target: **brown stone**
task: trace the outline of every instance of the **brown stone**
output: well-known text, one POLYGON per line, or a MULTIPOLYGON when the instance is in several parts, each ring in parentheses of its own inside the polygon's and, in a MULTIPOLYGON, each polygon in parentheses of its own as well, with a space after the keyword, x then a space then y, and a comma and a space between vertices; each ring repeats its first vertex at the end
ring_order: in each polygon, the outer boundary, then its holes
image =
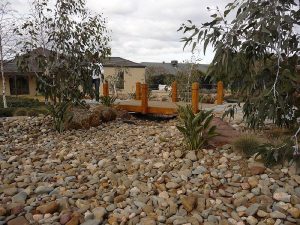
POLYGON ((1 206, 0 207, 0 216, 2 216, 6 215, 7 212, 5 208, 1 206))
POLYGON ((50 213, 50 214, 54 213, 58 210, 59 206, 55 201, 48 203, 44 205, 42 205, 38 207, 37 206, 37 211, 38 211, 43 214, 50 213))
POLYGON ((79 218, 77 216, 73 216, 75 217, 71 217, 73 218, 68 222, 67 221, 66 225, 79 225, 79 218))
POLYGON ((8 221, 7 225, 30 225, 30 224, 23 216, 19 216, 21 217, 18 217, 9 221, 8 221))
POLYGON ((249 163, 248 166, 249 170, 252 176, 253 175, 259 175, 264 173, 266 168, 265 167, 262 163, 249 163))
POLYGON ((193 195, 189 195, 191 196, 184 196, 181 198, 181 202, 184 208, 189 212, 191 212, 196 206, 197 201, 197 197, 193 195))

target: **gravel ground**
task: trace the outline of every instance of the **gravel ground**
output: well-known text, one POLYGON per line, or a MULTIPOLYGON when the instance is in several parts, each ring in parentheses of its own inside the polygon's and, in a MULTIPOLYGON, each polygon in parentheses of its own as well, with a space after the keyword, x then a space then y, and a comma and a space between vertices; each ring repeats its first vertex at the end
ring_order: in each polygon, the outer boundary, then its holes
POLYGON ((134 224, 147 225, 164 224, 185 225, 212 224, 258 224, 262 225, 285 224, 300 224, 300 176, 296 175, 295 166, 286 167, 267 168, 252 159, 246 159, 231 150, 229 145, 214 149, 204 149, 198 152, 186 151, 182 143, 182 137, 176 129, 174 120, 166 122, 151 122, 136 120, 126 123, 119 120, 86 130, 69 131, 60 135, 52 129, 50 119, 46 117, 1 119, 0 129, 0 224, 16 225, 39 224, 95 225, 100 224, 134 224))

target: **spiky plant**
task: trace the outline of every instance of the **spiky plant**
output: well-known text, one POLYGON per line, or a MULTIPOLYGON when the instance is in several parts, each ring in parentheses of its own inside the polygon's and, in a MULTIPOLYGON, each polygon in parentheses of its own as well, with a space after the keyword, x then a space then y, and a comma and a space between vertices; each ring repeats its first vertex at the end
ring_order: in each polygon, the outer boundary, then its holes
POLYGON ((110 107, 113 105, 117 98, 118 97, 112 96, 101 96, 100 99, 101 104, 105 106, 110 107))
POLYGON ((178 125, 177 128, 184 136, 186 144, 190 150, 197 150, 206 145, 207 145, 209 139, 218 135, 216 132, 216 126, 211 126, 211 122, 213 118, 212 111, 201 111, 194 115, 191 105, 186 106, 179 106, 178 110, 179 118, 181 125, 178 125))

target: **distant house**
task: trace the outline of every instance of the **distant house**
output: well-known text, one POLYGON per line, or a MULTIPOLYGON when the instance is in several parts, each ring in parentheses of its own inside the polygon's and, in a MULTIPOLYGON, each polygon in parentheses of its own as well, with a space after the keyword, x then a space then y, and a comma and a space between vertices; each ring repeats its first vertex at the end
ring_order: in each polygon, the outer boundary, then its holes
POLYGON ((104 77, 107 81, 111 77, 118 76, 117 88, 123 92, 127 93, 134 92, 136 87, 136 82, 145 83, 145 74, 146 66, 142 64, 133 62, 129 60, 119 57, 110 57, 106 59, 105 59, 103 63, 104 69, 104 77))
MULTIPOLYGON (((118 89, 128 93, 129 92, 134 92, 136 83, 137 82, 145 83, 145 66, 141 64, 130 61, 123 58, 117 57, 111 57, 104 60, 103 64, 104 68, 104 78, 107 79, 113 76, 119 76, 118 81, 118 89)), ((20 72, 17 66, 16 59, 13 60, 4 63, 4 74, 6 81, 6 92, 7 96, 14 95, 37 96, 37 83, 38 81, 33 71, 28 73, 20 72)), ((0 91, 2 94, 2 80, 0 76, 0 91)))

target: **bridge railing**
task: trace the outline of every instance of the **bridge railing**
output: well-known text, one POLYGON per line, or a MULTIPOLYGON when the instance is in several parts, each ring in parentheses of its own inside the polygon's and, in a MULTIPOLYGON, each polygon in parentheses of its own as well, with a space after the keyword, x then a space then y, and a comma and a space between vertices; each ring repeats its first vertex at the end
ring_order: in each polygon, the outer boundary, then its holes
MULTIPOLYGON (((135 99, 137 100, 141 100, 141 111, 143 114, 147 114, 148 110, 148 85, 146 84, 142 84, 139 82, 137 83, 136 84, 136 88, 135 99)), ((196 113, 199 111, 200 88, 200 85, 197 81, 192 84, 191 91, 191 101, 193 112, 196 113)), ((217 92, 216 101, 218 105, 219 105, 223 104, 224 98, 224 88, 223 83, 224 82, 220 81, 217 84, 217 92)), ((172 102, 176 103, 177 101, 178 103, 178 90, 177 83, 173 81, 171 93, 172 97, 172 102)), ((103 95, 105 96, 109 96, 109 85, 107 81, 103 85, 103 95)))

